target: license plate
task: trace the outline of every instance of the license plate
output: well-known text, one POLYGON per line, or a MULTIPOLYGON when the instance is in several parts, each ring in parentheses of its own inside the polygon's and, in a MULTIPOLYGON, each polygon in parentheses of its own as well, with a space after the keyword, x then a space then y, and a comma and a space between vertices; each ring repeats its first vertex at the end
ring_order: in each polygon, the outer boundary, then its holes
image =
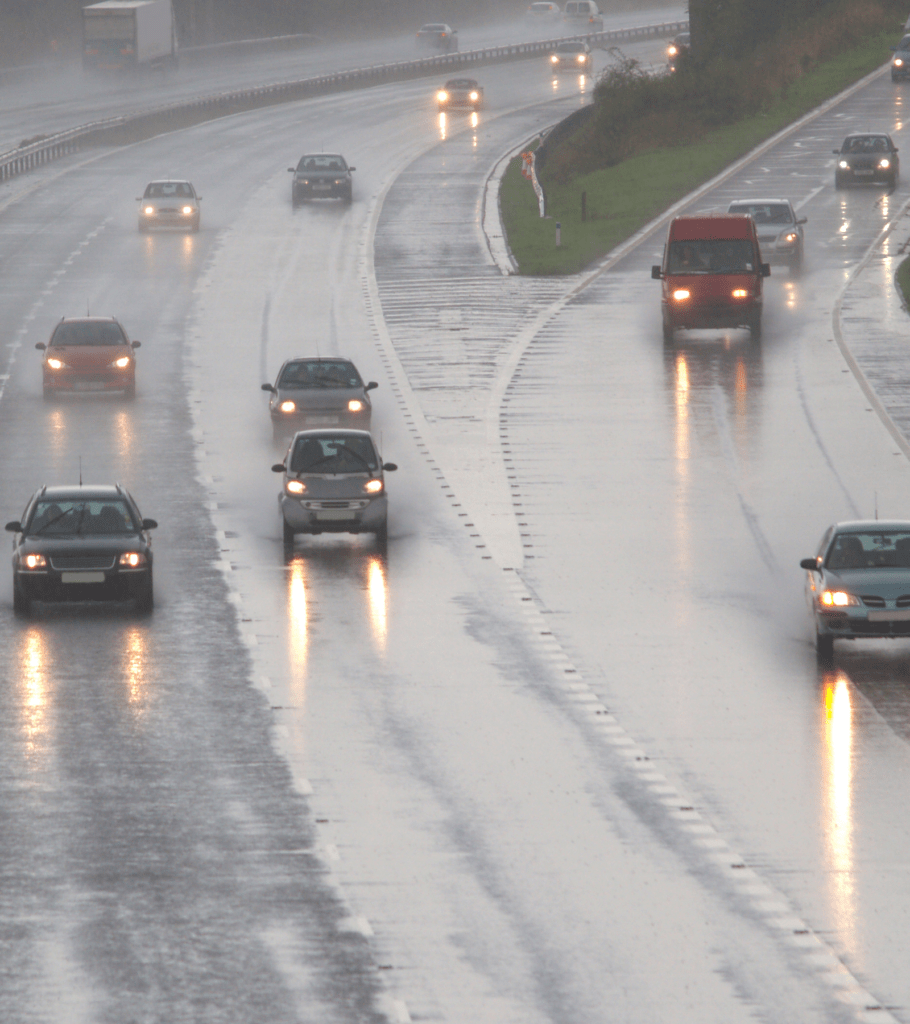
POLYGON ((306 421, 307 425, 337 425, 339 421, 339 417, 326 415, 324 416, 307 416, 306 421))
POLYGON ((874 172, 870 169, 858 169, 854 171, 854 175, 869 175, 871 176, 874 172))
POLYGON ((335 521, 350 520, 355 519, 356 515, 355 511, 345 510, 328 510, 324 511, 317 511, 316 516, 317 520, 335 521))
POLYGON ((900 610, 893 610, 871 611, 867 615, 870 622, 897 621, 910 621, 910 609, 902 609, 900 610))
POLYGON ((104 386, 103 382, 78 381, 73 384, 75 390, 84 391, 91 391, 102 390, 104 386))
POLYGON ((63 572, 61 575, 61 582, 65 584, 103 583, 105 580, 105 572, 96 572, 86 571, 84 572, 63 572))
POLYGON ((314 190, 329 190, 333 187, 329 184, 314 184, 314 190))

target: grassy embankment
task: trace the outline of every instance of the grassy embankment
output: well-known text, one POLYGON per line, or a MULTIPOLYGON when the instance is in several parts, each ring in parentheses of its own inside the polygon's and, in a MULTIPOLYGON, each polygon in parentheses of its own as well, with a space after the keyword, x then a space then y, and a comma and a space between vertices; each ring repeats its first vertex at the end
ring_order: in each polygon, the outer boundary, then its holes
POLYGON ((905 307, 910 311, 910 256, 899 265, 896 274, 896 281, 899 288, 902 293, 905 307))
MULTIPOLYGON (((706 132, 689 144, 649 149, 614 165, 558 181, 544 181, 548 217, 540 219, 536 198, 529 182, 521 176, 521 159, 512 160, 501 185, 501 205, 508 242, 523 275, 573 274, 600 258, 668 207, 766 139, 883 64, 900 33, 899 29, 871 33, 854 47, 812 67, 758 114, 706 132), (581 221, 581 193, 586 192, 587 220, 581 221), (555 246, 555 222, 561 223, 561 246, 555 246)), ((842 141, 835 137, 832 147, 842 141)))

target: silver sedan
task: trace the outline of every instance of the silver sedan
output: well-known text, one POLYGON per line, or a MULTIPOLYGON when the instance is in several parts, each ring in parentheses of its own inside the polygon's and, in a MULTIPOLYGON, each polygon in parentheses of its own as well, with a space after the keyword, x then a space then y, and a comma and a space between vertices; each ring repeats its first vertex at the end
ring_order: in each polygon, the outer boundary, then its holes
POLYGON ((832 524, 824 534, 815 556, 801 561, 799 566, 806 570, 805 593, 813 624, 816 650, 820 661, 832 659, 834 639, 910 637, 910 521, 859 520, 832 524))
POLYGON ((740 200, 730 203, 727 213, 751 215, 756 225, 760 247, 764 260, 786 262, 791 271, 798 272, 802 266, 804 247, 804 234, 802 225, 806 223, 807 217, 798 217, 789 199, 781 198, 740 200))

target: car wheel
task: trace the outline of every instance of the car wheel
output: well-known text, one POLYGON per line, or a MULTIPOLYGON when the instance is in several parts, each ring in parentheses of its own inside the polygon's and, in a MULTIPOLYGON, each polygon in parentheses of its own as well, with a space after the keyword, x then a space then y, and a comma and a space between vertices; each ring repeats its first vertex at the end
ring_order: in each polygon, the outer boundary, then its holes
POLYGON ((816 654, 818 662, 822 664, 829 664, 833 659, 833 647, 834 639, 832 635, 816 633, 816 654))
POLYGON ((20 587, 14 584, 13 591, 13 597, 14 613, 19 616, 26 617, 30 614, 31 608, 31 601, 22 591, 20 587))
POLYGON ((154 598, 153 579, 150 573, 147 583, 140 592, 136 595, 136 610, 141 614, 148 614, 152 612, 154 605, 154 598))
POLYGON ((835 189, 843 189, 845 186, 845 181, 843 175, 836 173, 834 181, 835 189))
POLYGON ((757 314, 752 317, 749 322, 749 330, 753 341, 760 341, 762 334, 761 315, 757 314))
POLYGON ((283 519, 283 543, 286 548, 292 548, 294 544, 295 531, 285 519, 283 519))
POLYGON ((665 344, 672 344, 674 340, 674 328, 670 318, 664 315, 662 326, 663 340, 665 344))
POLYGON ((378 547, 383 550, 387 547, 388 537, 388 528, 387 519, 384 519, 381 524, 376 528, 375 532, 376 542, 378 547))

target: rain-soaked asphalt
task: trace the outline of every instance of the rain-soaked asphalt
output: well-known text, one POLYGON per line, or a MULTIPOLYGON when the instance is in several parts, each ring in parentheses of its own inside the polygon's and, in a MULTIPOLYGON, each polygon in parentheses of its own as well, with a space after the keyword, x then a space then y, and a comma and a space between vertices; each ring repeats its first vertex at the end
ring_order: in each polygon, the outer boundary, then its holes
MULTIPOLYGON (((79 156, 33 177, 0 212, 1 297, 10 348, 0 404, 0 495, 11 519, 40 482, 85 478, 122 480, 161 527, 155 534, 158 607, 150 620, 94 608, 0 617, 5 659, 0 757, 0 1019, 14 1021, 261 1021, 693 1022, 908 1020, 907 645, 857 645, 820 674, 803 620, 799 558, 810 554, 828 521, 858 514, 906 515, 908 462, 845 363, 831 317, 850 273, 908 192, 833 191, 830 150, 851 127, 886 124, 901 139, 900 94, 882 77, 695 200, 693 209, 722 207, 732 196, 788 194, 808 217, 806 271, 770 279, 762 345, 737 334, 683 337, 664 350, 651 266, 662 244, 659 231, 600 277, 536 281, 498 275, 479 227, 483 182, 502 154, 582 101, 573 82, 551 83, 532 65, 484 71, 489 110, 440 124, 419 82, 230 118, 120 151, 79 156), (384 558, 367 539, 299 539, 292 558, 282 556, 271 439, 260 385, 290 353, 347 353, 375 381, 373 432, 392 461, 390 550, 384 558), (58 316, 86 309, 115 313, 141 341, 137 402, 42 402, 35 344, 58 316), (131 196, 163 167, 193 178, 205 198, 200 235, 136 234, 131 196), (289 207, 287 166, 314 137, 357 164, 355 204, 289 207)), ((846 344, 877 300, 863 277, 842 301, 846 344)), ((856 353, 878 386, 902 379, 901 351, 856 353)), ((884 336, 907 334, 900 309, 885 302, 884 336)))

